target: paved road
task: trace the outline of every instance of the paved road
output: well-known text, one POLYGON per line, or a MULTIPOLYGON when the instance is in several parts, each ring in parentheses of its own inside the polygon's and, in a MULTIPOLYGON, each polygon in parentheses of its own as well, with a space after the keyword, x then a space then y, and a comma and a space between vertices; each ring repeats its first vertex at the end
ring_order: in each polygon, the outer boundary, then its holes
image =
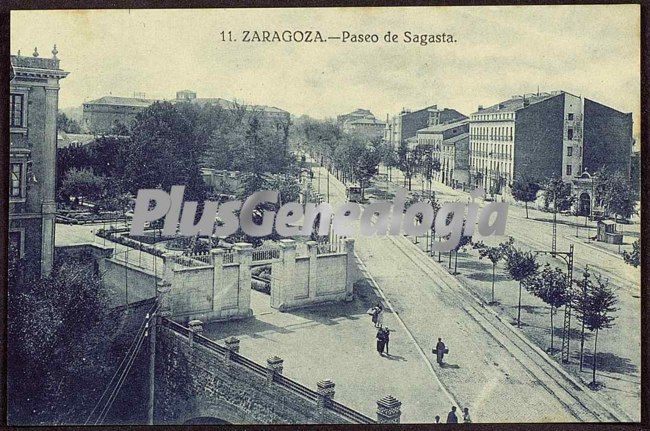
MULTIPOLYGON (((407 239, 400 237, 367 238, 359 237, 355 249, 381 290, 424 352, 429 352, 436 337, 441 336, 451 349, 447 367, 436 369, 437 377, 461 405, 470 407, 475 421, 490 422, 577 421, 616 420, 611 414, 581 386, 567 376, 540 350, 531 344, 507 323, 488 310, 441 267, 423 254, 407 239)), ((332 203, 341 203, 344 197, 344 186, 331 178, 332 203)), ((430 362, 436 363, 434 357, 429 353, 430 362)))
MULTIPOLYGON (((586 235, 595 236, 594 224, 590 223, 589 235, 585 226, 579 226, 576 239, 575 216, 558 216, 558 251, 567 251, 571 243, 575 246, 574 278, 580 278, 585 265, 589 265, 590 272, 602 275, 618 293, 618 312, 613 314, 617 319, 613 327, 601 332, 599 347, 598 381, 605 386, 595 395, 619 406, 633 420, 640 420, 641 357, 640 302, 640 270, 626 264, 619 253, 617 246, 589 241, 586 235)), ((552 226, 552 214, 530 208, 528 220, 523 207, 510 205, 506 234, 515 238, 517 246, 532 250, 547 250, 551 248, 552 226)), ((542 304, 538 299, 524 291, 523 303, 531 306, 522 311, 524 321, 530 325, 523 330, 530 336, 540 341, 540 346, 547 346, 547 337, 538 333, 547 331, 547 310, 542 310, 543 316, 539 315, 542 304)), ((579 338, 571 341, 572 364, 567 367, 584 382, 591 381, 591 350, 594 341, 587 331, 586 351, 588 358, 584 371, 580 372, 577 365, 579 354, 579 338)), ((516 283, 503 280, 497 287, 501 304, 499 308, 511 317, 516 315, 517 293, 516 283)), ((479 263, 475 252, 469 259, 461 258, 460 265, 468 265, 475 268, 470 280, 461 275, 461 280, 473 290, 486 293, 483 297, 487 300, 489 277, 482 278, 476 272, 479 263)), ((434 182, 433 187, 441 200, 466 200, 468 194, 434 182)), ((631 225, 619 225, 619 230, 625 233, 625 248, 630 249, 629 243, 638 238, 640 225, 635 223, 631 225)), ((566 264, 560 258, 540 257, 542 261, 564 269, 566 264)), ((487 243, 496 244, 503 238, 492 237, 484 239, 487 243)), ((573 318, 573 331, 579 331, 579 322, 573 318)), ((562 313, 557 315, 556 326, 561 326, 562 313)), ((393 177, 401 178, 393 169, 393 177)), ((419 181, 412 184, 420 186, 419 181)), ((497 274, 503 272, 499 267, 497 274)))

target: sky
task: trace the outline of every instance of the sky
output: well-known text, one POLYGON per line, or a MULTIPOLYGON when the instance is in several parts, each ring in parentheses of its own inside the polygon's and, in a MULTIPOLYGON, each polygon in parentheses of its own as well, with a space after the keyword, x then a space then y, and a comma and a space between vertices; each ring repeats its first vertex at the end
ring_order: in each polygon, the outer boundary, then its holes
POLYGON ((416 109, 435 104, 469 114, 476 111, 478 105, 491 105, 515 95, 539 91, 564 90, 634 114, 635 135, 640 128, 640 9, 638 5, 575 5, 567 6, 521 6, 277 9, 218 9, 11 11, 11 54, 31 55, 36 46, 41 56, 49 58, 56 43, 62 68, 71 74, 61 82, 59 108, 69 108, 106 95, 131 96, 137 91, 151 98, 174 98, 177 90, 191 89, 200 97, 219 97, 282 108, 296 115, 306 114, 316 118, 332 117, 359 108, 370 109, 380 120, 405 108, 416 109), (342 32, 378 34, 380 43, 357 43, 332 40, 322 43, 245 43, 241 41, 244 31, 318 30, 324 37, 341 36, 342 32), (455 42, 422 45, 403 42, 406 30, 414 34, 452 34, 455 42), (400 36, 399 43, 383 43, 383 37, 389 31, 400 36), (237 42, 222 42, 221 31, 231 31, 237 42))

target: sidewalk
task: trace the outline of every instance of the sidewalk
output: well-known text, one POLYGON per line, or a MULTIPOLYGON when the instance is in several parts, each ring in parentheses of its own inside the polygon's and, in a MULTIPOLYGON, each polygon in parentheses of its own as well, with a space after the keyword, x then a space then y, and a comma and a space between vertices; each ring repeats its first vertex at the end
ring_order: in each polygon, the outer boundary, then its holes
POLYGON ((443 423, 453 402, 439 386, 418 349, 397 321, 397 317, 388 310, 384 316, 384 324, 392 330, 388 357, 381 357, 375 349, 376 331, 366 311, 381 300, 367 281, 355 285, 355 298, 352 302, 326 305, 284 312, 270 308, 268 295, 253 291, 251 301, 255 316, 245 320, 206 324, 204 328, 204 335, 220 342, 233 335, 240 339, 240 353, 262 365, 266 365, 266 359, 276 355, 284 359, 284 375, 314 389, 318 380, 331 379, 336 385, 334 399, 370 417, 376 417, 376 400, 390 394, 402 402, 401 423, 433 422, 436 414, 441 416, 443 423))

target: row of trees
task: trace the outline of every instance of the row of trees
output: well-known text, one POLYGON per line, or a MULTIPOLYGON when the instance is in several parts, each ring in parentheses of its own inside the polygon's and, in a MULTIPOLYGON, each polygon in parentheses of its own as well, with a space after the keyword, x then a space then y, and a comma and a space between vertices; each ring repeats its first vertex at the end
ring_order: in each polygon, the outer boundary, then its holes
POLYGON ((369 182, 378 172, 378 167, 384 156, 384 148, 380 138, 369 139, 362 135, 344 132, 338 124, 331 120, 316 120, 304 117, 295 127, 294 140, 299 143, 300 150, 310 152, 320 164, 325 166, 345 183, 349 181, 356 182, 362 190, 362 196, 369 182))
POLYGON ((130 137, 103 137, 84 147, 60 149, 58 156, 59 186, 60 198, 64 200, 71 195, 82 196, 95 200, 127 194, 135 195, 140 188, 161 188, 169 190, 172 185, 181 184, 186 186, 186 199, 203 201, 209 192, 201 176, 201 167, 241 171, 245 186, 238 193, 245 194, 269 186, 270 179, 276 174, 290 173, 295 162, 287 147, 289 123, 280 121, 272 122, 264 119, 260 112, 241 106, 226 110, 217 105, 177 104, 163 102, 153 104, 138 115, 135 122, 129 131, 130 137))
MULTIPOLYGON (((572 192, 571 184, 564 182, 560 176, 552 177, 544 181, 523 174, 514 179, 511 185, 512 194, 514 199, 525 204, 527 219, 528 217, 528 203, 536 201, 539 190, 543 192, 544 208, 555 213, 568 211, 578 198, 572 192)), ((596 204, 603 208, 606 214, 613 215, 615 219, 622 218, 627 219, 636 213, 635 207, 636 197, 633 185, 621 171, 610 171, 603 168, 594 175, 594 195, 596 204)), ((577 213, 577 215, 588 215, 577 213)))
POLYGON ((616 310, 617 299, 608 282, 599 275, 593 276, 586 268, 583 279, 576 281, 574 286, 563 271, 559 268, 546 264, 542 269, 533 253, 521 250, 514 246, 514 242, 511 238, 506 242, 493 246, 480 242, 474 243, 474 248, 478 250, 480 259, 488 259, 492 264, 492 304, 496 303, 494 295, 494 282, 496 266, 500 261, 504 261, 506 271, 510 278, 519 282, 517 326, 521 326, 521 294, 523 288, 539 298, 549 306, 551 336, 550 341, 550 352, 554 351, 554 316, 561 307, 569 307, 575 310, 583 328, 581 341, 580 364, 582 368, 584 337, 584 328, 594 333, 593 375, 592 384, 596 386, 596 365, 598 334, 600 330, 611 327, 615 318, 613 314, 616 310))

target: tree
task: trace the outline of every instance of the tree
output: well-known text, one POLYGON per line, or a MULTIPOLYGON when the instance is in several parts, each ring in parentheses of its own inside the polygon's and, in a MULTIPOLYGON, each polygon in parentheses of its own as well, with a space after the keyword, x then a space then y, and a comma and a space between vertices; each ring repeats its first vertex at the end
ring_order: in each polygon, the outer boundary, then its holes
POLYGON ((67 133, 78 134, 82 132, 79 124, 76 120, 69 118, 66 114, 62 112, 58 112, 56 119, 57 129, 67 133))
POLYGON ((558 268, 553 268, 547 263, 542 270, 529 278, 526 284, 526 289, 550 306, 551 341, 550 346, 550 352, 552 353, 554 349, 554 324, 553 317, 557 309, 563 306, 568 302, 569 296, 568 288, 569 282, 565 274, 558 268))
POLYGON ((403 171, 405 178, 408 182, 408 190, 412 190, 412 177, 415 173, 420 163, 422 153, 414 149, 410 149, 406 141, 401 141, 399 145, 397 154, 398 158, 398 168, 403 171))
POLYGON ((466 246, 470 245, 472 242, 472 237, 464 235, 465 228, 465 224, 463 224, 463 228, 461 236, 460 236, 458 244, 454 248, 454 275, 458 274, 457 270, 458 256, 458 250, 464 250, 466 246))
POLYGON ((351 156, 350 161, 352 165, 352 174, 354 178, 358 182, 361 189, 361 195, 363 200, 365 188, 368 183, 378 172, 378 167, 381 160, 381 149, 379 141, 374 141, 369 144, 371 145, 364 144, 359 148, 354 148, 354 152, 351 156))
POLYGON ((529 219, 528 208, 528 203, 536 201, 537 194, 541 187, 540 187, 539 183, 532 178, 524 174, 517 177, 515 179, 511 185, 511 190, 513 197, 516 201, 525 203, 526 218, 529 219))
POLYGON ((614 214, 616 222, 620 216, 622 219, 629 219, 635 212, 636 196, 632 185, 629 179, 621 172, 617 170, 612 172, 602 169, 598 172, 597 181, 601 192, 602 202, 608 214, 614 214))
POLYGON ((522 283, 524 283, 537 272, 539 266, 534 255, 529 252, 524 252, 512 247, 506 252, 506 268, 511 278, 519 282, 519 292, 518 307, 517 326, 520 327, 521 317, 521 307, 522 283))
POLYGON ((616 317, 611 314, 618 310, 616 307, 618 301, 616 295, 610 287, 608 282, 603 280, 599 274, 596 278, 596 282, 591 284, 591 287, 585 296, 579 295, 576 308, 578 311, 578 319, 583 323, 586 328, 595 333, 592 363, 592 378, 591 387, 595 389, 597 386, 596 379, 598 334, 600 330, 612 327, 616 317))
POLYGON ((79 170, 74 168, 68 171, 67 171, 61 185, 61 192, 66 195, 80 198, 80 202, 84 198, 92 200, 96 200, 101 197, 104 189, 104 178, 96 175, 89 169, 83 169, 79 170))
POLYGON ((499 261, 505 258, 507 250, 513 246, 514 238, 510 237, 507 241, 496 246, 488 246, 482 241, 475 243, 473 248, 479 251, 479 259, 487 258, 492 264, 492 275, 491 298, 490 304, 496 304, 495 297, 495 269, 499 261))
POLYGON ((206 187, 201 176, 199 163, 204 149, 204 143, 196 139, 190 121, 180 113, 175 106, 167 102, 156 102, 138 114, 132 129, 131 141, 125 162, 124 175, 127 190, 135 195, 140 188, 161 188, 169 191, 173 185, 185 185, 185 200, 204 201, 206 187))
POLYGON ((107 291, 103 287, 92 266, 92 255, 76 260, 62 260, 58 256, 51 276, 41 279, 22 279, 9 277, 8 302, 8 323, 7 330, 8 342, 7 363, 8 409, 10 421, 15 424, 48 424, 83 423, 96 400, 92 389, 103 386, 114 370, 119 354, 112 339, 118 323, 108 312, 110 304, 107 291))
POLYGON ((634 267, 638 267, 640 264, 640 239, 635 240, 632 245, 634 249, 630 252, 624 251, 623 254, 624 261, 628 264, 634 267))
POLYGON ((554 215, 558 212, 566 211, 570 209, 576 197, 572 195, 571 183, 565 183, 560 176, 556 176, 549 179, 544 185, 544 207, 548 210, 552 208, 554 215))

